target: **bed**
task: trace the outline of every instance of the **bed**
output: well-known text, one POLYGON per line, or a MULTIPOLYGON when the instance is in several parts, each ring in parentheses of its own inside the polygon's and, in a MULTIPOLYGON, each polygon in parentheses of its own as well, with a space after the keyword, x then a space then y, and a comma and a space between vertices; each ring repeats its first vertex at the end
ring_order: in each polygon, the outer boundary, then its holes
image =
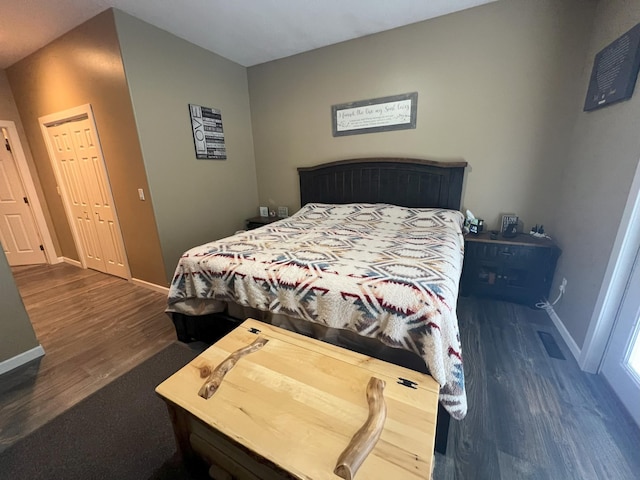
POLYGON ((440 404, 455 419, 464 418, 467 409, 463 367, 456 314, 456 304, 463 252, 462 215, 459 211, 465 162, 437 162, 415 159, 376 158, 348 160, 299 169, 301 210, 288 218, 191 249, 179 261, 170 289, 168 310, 174 321, 179 339, 188 340, 198 336, 197 324, 216 322, 217 317, 242 320, 249 316, 417 370, 430 373, 441 385, 440 404))

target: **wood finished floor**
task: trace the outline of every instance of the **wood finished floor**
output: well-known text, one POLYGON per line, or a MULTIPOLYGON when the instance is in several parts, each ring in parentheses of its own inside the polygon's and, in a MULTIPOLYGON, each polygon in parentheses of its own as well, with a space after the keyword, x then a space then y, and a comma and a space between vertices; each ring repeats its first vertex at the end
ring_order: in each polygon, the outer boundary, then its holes
POLYGON ((0 377, 0 451, 39 427, 161 350, 176 339, 172 323, 165 313, 166 295, 133 284, 125 280, 91 270, 85 270, 66 264, 13 267, 14 277, 38 339, 46 353, 42 360, 18 371, 10 372, 0 377))
MULTIPOLYGON (((451 422, 447 456, 436 454, 434 480, 601 479, 614 480, 637 479, 640 471, 640 433, 602 378, 582 372, 546 314, 514 304, 471 298, 460 298, 458 309, 465 364, 469 412, 464 420, 451 422), (566 358, 561 361, 548 356, 536 331, 546 331, 554 336, 566 358)), ((170 321, 164 313, 165 296, 110 276, 62 264, 53 266, 21 267, 13 271, 39 340, 47 353, 31 378, 22 373, 0 376, 0 451, 174 341, 175 335, 170 321)))
POLYGON ((467 416, 463 421, 451 421, 447 456, 436 454, 434 480, 482 479, 623 480, 640 478, 640 432, 602 377, 582 372, 546 313, 509 303, 471 298, 460 298, 458 309, 469 408, 467 416), (553 335, 566 359, 562 360, 549 357, 536 331, 545 331, 553 335))

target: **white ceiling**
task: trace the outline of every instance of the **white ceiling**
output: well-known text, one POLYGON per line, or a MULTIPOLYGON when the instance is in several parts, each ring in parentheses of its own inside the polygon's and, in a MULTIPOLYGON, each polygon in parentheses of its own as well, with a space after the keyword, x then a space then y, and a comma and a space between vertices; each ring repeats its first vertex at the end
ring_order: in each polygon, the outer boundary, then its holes
POLYGON ((0 68, 6 68, 83 22, 110 7, 115 7, 184 39, 245 66, 250 66, 347 40, 417 22, 490 2, 495 0, 17 0, 0 0, 0 68))

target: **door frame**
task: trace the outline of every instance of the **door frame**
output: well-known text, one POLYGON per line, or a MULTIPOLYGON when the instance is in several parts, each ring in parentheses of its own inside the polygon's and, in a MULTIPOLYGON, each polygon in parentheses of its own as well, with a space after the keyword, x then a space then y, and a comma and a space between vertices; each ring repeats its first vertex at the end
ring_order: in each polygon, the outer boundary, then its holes
POLYGON ((46 115, 39 117, 38 120, 47 150, 50 162, 54 172, 57 184, 61 191, 62 201, 67 219, 68 224, 71 230, 75 245, 80 258, 80 264, 83 269, 88 268, 84 258, 85 257, 82 243, 79 237, 79 233, 73 220, 73 216, 69 202, 70 197, 66 189, 66 185, 64 181, 61 173, 55 160, 55 151, 48 134, 47 128, 56 124, 64 123, 75 120, 87 118, 91 125, 95 133, 102 159, 102 165, 105 171, 108 187, 107 193, 110 201, 113 206, 114 217, 117 228, 118 242, 119 240, 125 259, 125 266, 128 281, 132 278, 127 254, 115 203, 113 199, 111 184, 106 166, 103 152, 96 123, 91 104, 85 104, 80 106, 46 115))
POLYGON ((636 254, 640 248, 640 228, 636 228, 640 220, 640 160, 639 160, 620 223, 603 281, 580 355, 579 362, 581 369, 590 373, 599 373, 604 357, 619 311, 624 295, 627 283, 630 277, 636 254))
POLYGON ((49 228, 47 224, 41 202, 36 190, 32 175, 22 145, 21 140, 16 127, 15 122, 7 120, 0 120, 0 128, 5 128, 7 131, 12 151, 12 156, 14 160, 29 202, 36 226, 37 231, 43 246, 46 261, 50 264, 60 263, 61 259, 58 258, 50 232, 49 228))
POLYGON ((639 343, 640 339, 636 335, 640 332, 638 322, 640 307, 639 298, 634 295, 640 287, 640 252, 639 249, 633 263, 631 275, 628 280, 623 298, 613 330, 600 367, 600 373, 611 387, 614 392, 619 398, 636 424, 640 427, 640 411, 637 400, 640 396, 640 371, 636 368, 631 368, 629 361, 633 346, 632 340, 639 343))

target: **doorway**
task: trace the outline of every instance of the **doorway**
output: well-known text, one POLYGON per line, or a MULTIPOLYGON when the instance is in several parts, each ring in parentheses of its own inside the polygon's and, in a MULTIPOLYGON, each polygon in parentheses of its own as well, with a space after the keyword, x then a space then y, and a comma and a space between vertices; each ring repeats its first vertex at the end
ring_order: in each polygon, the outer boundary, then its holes
POLYGON ((68 219, 82 267, 91 269, 129 279, 130 273, 122 236, 116 213, 108 175, 91 106, 87 105, 41 117, 39 121, 68 219))
POLYGON ((596 301, 594 311, 580 355, 579 362, 581 369, 588 372, 602 374, 611 386, 634 419, 640 425, 640 414, 637 398, 640 398, 640 376, 635 374, 633 365, 637 362, 638 334, 640 287, 639 280, 640 230, 637 226, 640 221, 640 162, 639 160, 634 176, 607 267, 600 292, 596 301))
POLYGON ((0 120, 0 241, 10 266, 56 263, 58 261, 50 234, 45 219, 15 124, 11 121, 0 120))
POLYGON ((633 268, 617 317, 601 368, 601 372, 622 402, 636 423, 640 428, 640 374, 640 269, 639 250, 636 256, 633 268))

